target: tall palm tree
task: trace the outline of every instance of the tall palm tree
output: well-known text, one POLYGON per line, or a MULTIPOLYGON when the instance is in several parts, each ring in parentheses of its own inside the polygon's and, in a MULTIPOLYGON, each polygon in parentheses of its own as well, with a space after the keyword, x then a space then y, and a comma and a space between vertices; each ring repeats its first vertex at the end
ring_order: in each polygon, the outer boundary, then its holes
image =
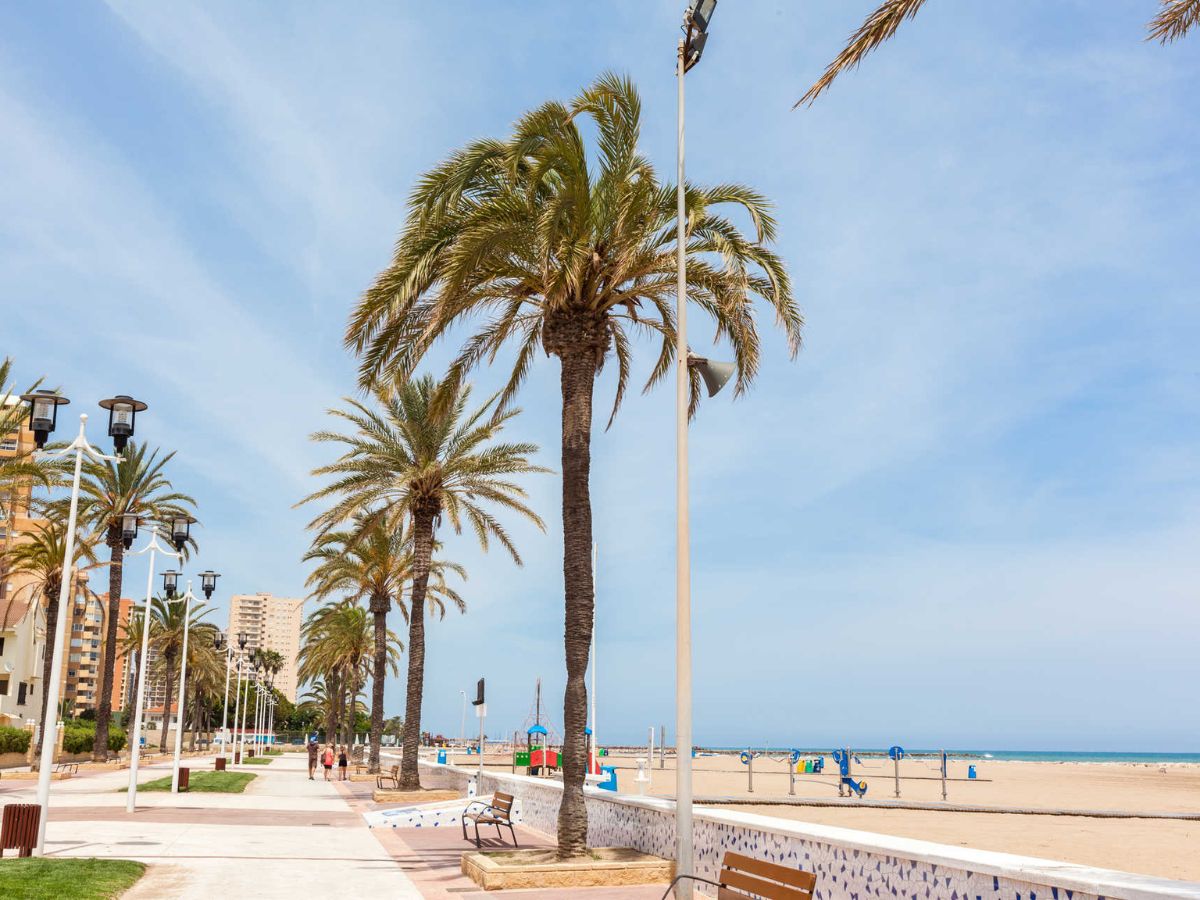
MULTIPOLYGON (((120 656, 125 659, 126 671, 130 673, 129 680, 129 689, 125 698, 126 704, 134 704, 139 685, 142 637, 145 618, 141 608, 137 607, 131 610, 119 649, 120 656)), ((135 711, 130 705, 124 711, 123 720, 127 726, 133 719, 135 711)))
MULTIPOLYGON (((189 650, 189 664, 192 658, 190 644, 212 626, 198 621, 209 614, 210 608, 192 606, 190 618, 185 613, 187 604, 156 597, 151 600, 151 642, 159 654, 153 674, 164 679, 165 692, 162 733, 160 739, 160 752, 166 752, 172 704, 175 698, 176 683, 183 646, 185 630, 188 632, 189 650)), ((183 728, 185 723, 181 720, 176 727, 183 728)))
MULTIPOLYGON (((846 45, 828 66, 819 80, 814 83, 795 105, 810 104, 822 93, 830 87, 838 75, 859 65, 870 52, 891 38, 905 20, 913 18, 927 0, 884 0, 852 35, 846 45)), ((1166 44, 1182 38, 1200 21, 1200 0, 1160 0, 1160 10, 1148 24, 1148 38, 1166 44)))
MULTIPOLYGON (((188 737, 190 751, 195 749, 197 737, 201 730, 210 730, 209 716, 213 699, 220 696, 224 688, 225 663, 224 654, 216 649, 216 638, 220 630, 211 622, 194 623, 189 637, 187 674, 190 684, 191 692, 185 712, 190 725, 188 737)), ((182 686, 179 694, 185 693, 182 686)), ((178 727, 185 727, 182 721, 178 727)))
MULTIPOLYGON (((356 517, 354 530, 325 532, 318 537, 304 560, 319 562, 306 582, 315 597, 324 598, 338 593, 355 602, 365 599, 373 618, 372 630, 373 647, 371 729, 368 760, 370 773, 379 771, 384 718, 384 688, 388 665, 387 614, 395 602, 411 625, 411 618, 402 600, 403 586, 415 575, 413 543, 403 531, 390 528, 386 520, 366 513, 356 517)), ((453 603, 461 613, 466 605, 460 595, 445 583, 445 574, 452 572, 466 579, 466 569, 455 563, 431 559, 427 596, 431 605, 444 617, 445 601, 453 603)))
POLYGON ((126 549, 122 537, 122 517, 128 513, 147 519, 166 520, 173 516, 192 514, 196 502, 187 495, 174 490, 163 470, 175 452, 159 455, 159 450, 148 451, 147 445, 130 442, 118 462, 88 460, 85 468, 86 476, 81 482, 81 504, 83 521, 92 527, 102 537, 110 552, 107 626, 104 643, 105 650, 92 759, 102 761, 108 758, 108 733, 111 716, 111 698, 118 641, 118 623, 123 581, 123 558, 126 549))
MULTIPOLYGON (((330 510, 315 519, 311 526, 324 532, 357 516, 356 532, 383 542, 396 540, 406 525, 412 541, 411 590, 408 608, 408 670, 404 740, 400 785, 403 790, 420 789, 417 761, 423 688, 425 644, 424 621, 437 524, 445 517, 456 534, 467 524, 486 551, 492 539, 501 544, 519 566, 521 559, 506 530, 487 507, 495 507, 516 513, 544 529, 542 521, 525 503, 526 491, 510 479, 521 474, 545 471, 527 459, 538 450, 532 443, 501 443, 498 436, 517 410, 493 411, 490 401, 468 413, 470 386, 423 377, 404 381, 376 394, 374 406, 347 398, 347 408, 329 411, 352 426, 350 434, 328 431, 315 433, 314 440, 339 444, 346 448, 337 461, 314 471, 318 476, 334 476, 332 481, 302 502, 335 498, 330 510), (371 535, 370 528, 375 521, 387 528, 387 535, 371 535)), ((379 702, 372 713, 372 748, 382 735, 382 678, 375 685, 379 702)), ((395 583, 388 585, 394 599, 395 583)), ((376 651, 376 676, 380 670, 376 651)))
MULTIPOLYGON (((30 576, 28 589, 39 592, 45 607, 45 648, 43 656, 41 719, 42 725, 41 736, 52 730, 55 725, 47 717, 49 710, 50 672, 52 666, 57 625, 60 613, 59 602, 64 576, 63 565, 66 554, 67 525, 60 519, 52 518, 35 525, 23 540, 10 547, 6 555, 9 573, 30 576)), ((97 564, 94 549, 94 540, 76 538, 75 542, 68 597, 74 597, 77 592, 87 591, 86 580, 77 578, 78 573, 95 568, 97 564)), ((41 737, 36 752, 41 753, 41 737)))
MULTIPOLYGON (((629 384, 634 337, 646 336, 659 345, 646 390, 675 372, 676 187, 661 183, 649 161, 638 152, 641 100, 629 79, 607 73, 569 104, 549 102, 520 118, 509 140, 484 140, 468 145, 419 180, 393 259, 360 300, 349 321, 345 343, 359 355, 362 386, 404 382, 436 341, 467 327, 471 333, 449 370, 451 384, 513 344, 516 362, 498 403, 504 409, 517 393, 539 351, 557 358, 560 370, 566 660, 564 786, 558 837, 559 854, 567 858, 585 851, 587 826, 583 787, 586 765, 586 669, 593 622, 592 523, 589 483, 594 382, 606 361, 614 360, 618 375, 610 425, 629 384), (578 120, 594 125, 595 150, 586 142, 578 120)), ((713 321, 717 340, 729 342, 737 365, 736 393, 745 392, 759 368, 759 339, 753 312, 759 297, 774 311, 793 355, 799 351, 802 321, 784 264, 769 247, 776 230, 767 199, 737 183, 708 187, 686 186, 687 297, 713 321), (749 216, 755 234, 747 237, 720 209, 727 205, 749 216)), ((699 374, 691 371, 692 408, 699 397, 699 374)))

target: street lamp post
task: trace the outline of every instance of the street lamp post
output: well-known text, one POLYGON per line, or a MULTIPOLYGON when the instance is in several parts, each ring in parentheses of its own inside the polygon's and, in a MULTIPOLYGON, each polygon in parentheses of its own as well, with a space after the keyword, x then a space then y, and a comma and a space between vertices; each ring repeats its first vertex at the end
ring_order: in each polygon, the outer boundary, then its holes
MULTIPOLYGON (((186 591, 181 599, 184 604, 184 625, 178 698, 178 712, 174 745, 174 754, 171 787, 171 794, 178 794, 179 775, 182 749, 182 736, 184 725, 187 684, 186 680, 189 637, 191 629, 190 615, 192 601, 197 599, 193 593, 190 579, 186 591)), ((169 720, 169 710, 164 710, 164 718, 169 720)))
POLYGON ((465 691, 459 690, 462 697, 462 708, 460 730, 460 744, 465 746, 465 724, 467 700, 467 696, 465 691))
POLYGON ((237 659, 238 657, 235 697, 235 710, 233 721, 235 732, 230 742, 236 754, 238 741, 238 719, 241 703, 242 668, 244 652, 248 637, 245 632, 239 632, 237 637, 238 643, 237 659))
MULTIPOLYGON (((145 602, 143 608, 141 649, 131 752, 129 784, 127 792, 127 813, 135 812, 137 788, 137 780, 140 758, 148 659, 152 591, 155 574, 155 557, 158 552, 181 559, 181 555, 162 546, 158 541, 159 534, 157 527, 152 530, 149 544, 134 554, 150 553, 145 602)), ((136 535, 136 524, 129 540, 136 535)), ((123 538, 126 530, 123 524, 123 538)), ((170 713, 163 713, 165 718, 170 713)))
MULTIPOLYGON (((51 667, 47 689, 51 702, 47 704, 47 713, 53 716, 54 723, 42 722, 42 744, 37 791, 37 801, 40 808, 36 853, 43 856, 49 808, 49 795, 56 740, 56 728, 58 713, 58 694, 62 673, 62 650, 64 640, 67 604, 73 580, 71 574, 74 553, 82 463, 84 455, 96 461, 120 462, 121 457, 102 454, 86 440, 87 414, 81 414, 79 434, 68 446, 50 455, 61 458, 73 453, 75 458, 59 598, 60 613, 53 638, 51 667)), ((69 399, 53 391, 39 390, 20 397, 30 405, 29 427, 34 433, 37 450, 42 452, 48 437, 56 427, 58 406, 69 404, 69 399)), ((118 452, 133 433, 134 413, 146 408, 145 403, 122 397, 122 411, 128 410, 128 415, 117 443, 118 452)), ((114 434, 111 421, 108 434, 114 434)), ((101 401, 102 406, 113 401, 101 401)))
POLYGON ((225 751, 228 705, 228 684, 232 667, 233 649, 228 643, 226 635, 222 632, 218 632, 214 639, 214 649, 224 654, 226 658, 225 675, 225 681, 223 693, 223 710, 221 732, 219 743, 219 755, 224 757, 225 751))
MULTIPOLYGON (((685 184, 685 73, 698 63, 706 42, 707 30, 717 0, 691 0, 683 21, 684 36, 679 40, 677 62, 678 102, 677 121, 677 235, 676 432, 677 444, 676 607, 676 876, 690 876, 693 872, 692 687, 688 467, 688 421, 691 367, 699 368, 712 395, 714 384, 708 380, 713 374, 707 360, 695 360, 689 355, 687 338, 686 219, 685 184)), ((691 878, 684 877, 675 886, 677 900, 689 900, 694 896, 691 878)))

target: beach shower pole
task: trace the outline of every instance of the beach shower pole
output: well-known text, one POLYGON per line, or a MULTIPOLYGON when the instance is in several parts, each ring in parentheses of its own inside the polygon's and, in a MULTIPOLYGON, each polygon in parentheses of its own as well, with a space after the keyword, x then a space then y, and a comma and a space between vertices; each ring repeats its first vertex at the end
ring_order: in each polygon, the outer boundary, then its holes
POLYGON ((943 748, 941 751, 941 781, 942 797, 943 801, 947 800, 947 756, 946 752, 943 748))
POLYGON ((901 795, 900 788, 899 763, 899 754, 893 754, 895 782, 895 797, 899 799, 901 795))
POLYGON ((753 793, 753 762, 756 754, 752 751, 749 751, 748 756, 748 761, 747 765, 748 771, 748 793, 753 793))
POLYGON ((667 734, 666 725, 660 726, 659 743, 659 769, 665 769, 665 746, 667 738, 667 734))

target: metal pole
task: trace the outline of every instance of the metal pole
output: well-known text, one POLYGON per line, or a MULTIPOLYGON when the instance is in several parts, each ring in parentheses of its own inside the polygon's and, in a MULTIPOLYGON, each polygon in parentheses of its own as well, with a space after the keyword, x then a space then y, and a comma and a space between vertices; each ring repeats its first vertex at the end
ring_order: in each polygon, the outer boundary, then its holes
POLYGON ((753 793, 753 762, 756 754, 752 751, 749 751, 748 756, 748 761, 747 765, 748 771, 748 793, 753 793))
POLYGON ((148 646, 151 621, 151 602, 155 569, 155 556, 157 548, 156 536, 152 535, 151 543, 148 549, 150 553, 146 595, 143 611, 143 629, 137 693, 136 699, 129 782, 127 793, 127 812, 134 813, 136 802, 138 769, 140 758, 148 659, 148 646))
POLYGON ((466 691, 459 690, 462 697, 462 704, 460 730, 460 745, 465 746, 465 722, 467 702, 466 691))
POLYGON ((596 634, 595 625, 596 576, 598 557, 598 544, 593 541, 592 555, 593 595, 592 637, 589 659, 591 663, 590 717, 591 721, 591 752, 594 763, 598 766, 597 745, 596 714, 596 634))
POLYGON ((899 760, 898 756, 893 757, 894 763, 895 787, 895 797, 900 798, 901 794, 900 789, 899 760))
POLYGON ((234 734, 230 743, 235 756, 238 756, 238 736, 239 732, 238 723, 238 718, 241 705, 241 681, 242 659, 241 651, 239 647, 236 680, 235 703, 235 712, 233 720, 234 734))
POLYGON ((789 753, 787 760, 789 775, 789 796, 795 796, 795 785, 796 763, 792 761, 791 755, 789 753))
MULTIPOLYGON (((187 660, 190 629, 190 613, 192 596, 191 583, 190 579, 183 599, 185 604, 184 629, 182 651, 180 682, 178 696, 178 718, 175 735, 174 756, 171 790, 173 794, 178 794, 179 773, 182 748, 182 734, 184 726, 186 687, 187 660)), ((164 710, 164 717, 169 721, 169 710, 164 710)))
MULTIPOLYGON (((693 875, 692 775, 690 559, 689 555, 688 462, 688 416, 689 378, 687 348, 685 188, 685 127, 684 56, 685 40, 679 42, 677 64, 678 98, 677 125, 677 272, 676 411, 677 464, 676 491, 677 508, 676 531, 676 737, 677 757, 676 786, 676 875, 693 875)), ((691 900, 693 892, 691 879, 682 879, 676 886, 676 900, 691 900)))
POLYGON ((650 725, 649 730, 647 763, 647 770, 649 771, 652 766, 654 755, 654 727, 650 725))
POLYGON ((947 798, 947 757, 945 749, 941 750, 941 778, 942 798, 944 802, 947 798))
POLYGON ((241 715, 241 724, 239 736, 239 749, 237 754, 244 764, 245 758, 245 742, 246 720, 250 697, 249 698, 250 672, 247 670, 246 689, 246 703, 242 704, 241 715))
POLYGON ((659 745, 659 766, 660 770, 665 768, 665 746, 667 738, 667 734, 666 725, 660 726, 659 745))
POLYGON ((75 442, 75 461, 58 605, 59 610, 53 641, 51 669, 47 688, 46 717, 52 718, 52 722, 42 721, 42 748, 37 789, 37 801, 40 808, 36 855, 44 855, 45 836, 49 810, 49 798, 53 759, 57 742, 57 726, 59 711, 58 695, 62 671, 62 651, 72 578, 71 574, 74 550, 82 459, 86 443, 85 434, 87 414, 81 414, 79 435, 75 442))
POLYGON ((228 705, 228 685, 232 658, 230 649, 227 646, 226 655, 226 666, 223 709, 222 726, 220 744, 220 755, 224 757, 225 753, 226 734, 228 705))
MULTIPOLYGON (((482 776, 483 772, 484 736, 484 726, 486 706, 479 706, 479 723, 480 727, 479 738, 479 768, 478 766, 479 775, 482 776)), ((482 782, 480 781, 478 790, 482 791, 482 782)))

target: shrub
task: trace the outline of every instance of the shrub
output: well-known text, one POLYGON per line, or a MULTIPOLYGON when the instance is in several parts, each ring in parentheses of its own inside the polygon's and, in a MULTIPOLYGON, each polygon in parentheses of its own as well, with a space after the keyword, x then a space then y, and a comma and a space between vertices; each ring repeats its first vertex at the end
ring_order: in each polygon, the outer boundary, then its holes
MULTIPOLYGON (((66 722, 63 743, 63 752, 73 754, 86 753, 92 750, 95 738, 95 728, 93 723, 86 723, 78 721, 66 722)), ((110 726, 108 748, 112 752, 118 752, 126 747, 127 739, 124 729, 114 726, 110 726)))
POLYGON ((126 732, 121 728, 114 726, 110 726, 108 745, 109 752, 118 752, 125 748, 127 741, 126 732))
POLYGON ((17 728, 0 726, 0 753, 24 753, 28 751, 31 737, 30 732, 17 728))

